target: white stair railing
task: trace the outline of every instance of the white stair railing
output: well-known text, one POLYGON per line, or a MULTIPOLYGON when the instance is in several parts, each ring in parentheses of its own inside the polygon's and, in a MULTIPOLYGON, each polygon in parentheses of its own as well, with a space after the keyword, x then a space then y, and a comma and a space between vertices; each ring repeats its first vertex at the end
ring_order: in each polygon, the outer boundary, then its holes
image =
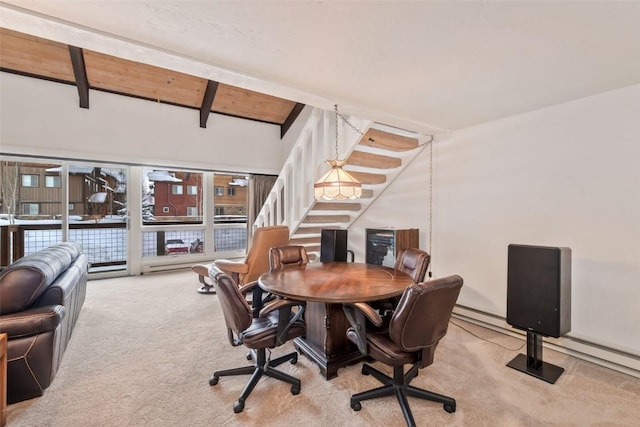
MULTIPOLYGON (((314 108, 296 140, 275 184, 253 224, 253 230, 260 227, 283 224, 288 225, 292 235, 315 203, 313 188, 315 181, 327 171, 329 167, 324 161, 335 158, 335 112, 314 108)), ((340 132, 339 155, 340 159, 347 158, 371 124, 370 121, 353 117, 347 117, 353 127, 346 125, 343 120, 339 120, 340 132)))

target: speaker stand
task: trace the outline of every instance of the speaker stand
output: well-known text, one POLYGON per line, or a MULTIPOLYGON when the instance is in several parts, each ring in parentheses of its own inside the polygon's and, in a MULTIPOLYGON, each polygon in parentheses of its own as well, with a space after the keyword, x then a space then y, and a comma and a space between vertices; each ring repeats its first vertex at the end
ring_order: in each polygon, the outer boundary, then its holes
POLYGON ((519 354, 507 364, 507 366, 525 373, 552 384, 556 382, 560 375, 564 372, 564 368, 542 361, 542 336, 532 331, 527 331, 527 355, 519 354))

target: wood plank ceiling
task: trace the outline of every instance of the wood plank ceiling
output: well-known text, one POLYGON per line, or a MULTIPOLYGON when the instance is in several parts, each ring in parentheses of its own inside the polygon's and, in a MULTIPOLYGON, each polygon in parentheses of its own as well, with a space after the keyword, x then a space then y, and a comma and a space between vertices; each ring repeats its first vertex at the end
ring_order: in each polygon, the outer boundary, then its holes
POLYGON ((78 86, 80 108, 89 108, 89 89, 97 90, 199 110, 199 127, 205 127, 210 112, 279 125, 282 137, 305 105, 296 102, 201 78, 68 45, 5 29, 0 27, 0 71, 13 73, 78 86))

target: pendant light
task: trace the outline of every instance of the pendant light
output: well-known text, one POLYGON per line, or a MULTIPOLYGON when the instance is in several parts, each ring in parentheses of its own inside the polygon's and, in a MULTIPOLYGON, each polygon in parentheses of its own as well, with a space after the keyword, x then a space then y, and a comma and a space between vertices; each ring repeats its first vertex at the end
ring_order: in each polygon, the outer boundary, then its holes
POLYGON ((361 197, 362 190, 359 182, 342 168, 346 164, 346 160, 338 160, 338 120, 340 116, 337 105, 335 105, 335 124, 336 128, 335 151, 335 160, 326 160, 331 169, 314 184, 314 195, 316 199, 325 200, 336 200, 357 199, 361 197))

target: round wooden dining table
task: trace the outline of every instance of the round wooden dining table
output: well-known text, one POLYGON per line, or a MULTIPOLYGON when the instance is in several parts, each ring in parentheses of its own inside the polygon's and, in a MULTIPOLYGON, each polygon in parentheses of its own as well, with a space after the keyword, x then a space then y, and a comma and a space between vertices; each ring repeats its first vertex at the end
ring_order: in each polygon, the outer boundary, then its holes
POLYGON ((305 336, 294 339, 294 344, 299 351, 312 359, 320 368, 321 374, 327 379, 335 377, 339 368, 361 360, 364 356, 346 337, 346 331, 350 324, 342 309, 342 303, 366 302, 385 299, 401 295, 406 287, 414 283, 410 275, 399 270, 379 265, 344 262, 317 262, 303 266, 289 267, 282 270, 264 273, 259 279, 259 286, 265 291, 288 298, 306 301, 305 319, 307 327, 305 336))

